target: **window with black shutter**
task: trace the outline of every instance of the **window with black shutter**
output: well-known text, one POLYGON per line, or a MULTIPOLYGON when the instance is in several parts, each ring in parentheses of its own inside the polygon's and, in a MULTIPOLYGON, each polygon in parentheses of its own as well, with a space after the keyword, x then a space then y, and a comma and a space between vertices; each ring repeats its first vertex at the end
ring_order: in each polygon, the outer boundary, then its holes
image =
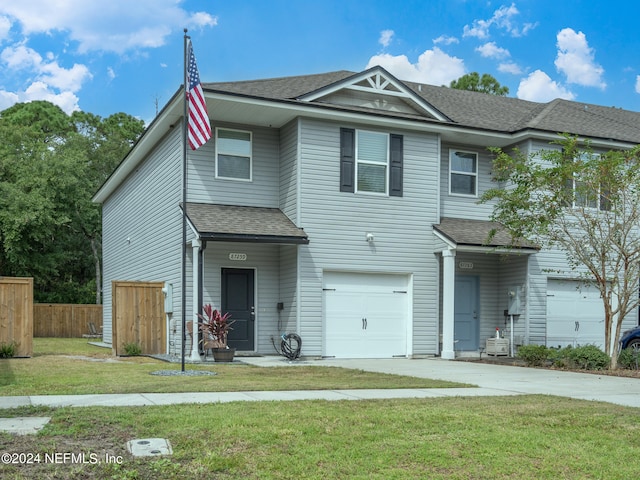
POLYGON ((403 190, 403 136, 370 131, 341 128, 340 192, 362 192, 380 194, 392 196, 402 196, 403 190))

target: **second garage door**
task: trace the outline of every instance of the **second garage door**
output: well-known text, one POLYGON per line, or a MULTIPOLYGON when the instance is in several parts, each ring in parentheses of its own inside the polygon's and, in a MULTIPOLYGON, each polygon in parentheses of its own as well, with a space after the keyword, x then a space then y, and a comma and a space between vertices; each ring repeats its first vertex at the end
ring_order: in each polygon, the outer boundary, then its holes
POLYGON ((604 308, 599 292, 596 288, 582 285, 575 281, 567 280, 555 280, 549 279, 547 287, 547 346, 554 347, 558 346, 595 344, 602 349, 604 344, 604 308))
POLYGON ((324 311, 324 355, 342 358, 387 358, 407 355, 407 345, 409 314, 409 305, 408 276, 401 275, 325 272, 323 285, 324 311))

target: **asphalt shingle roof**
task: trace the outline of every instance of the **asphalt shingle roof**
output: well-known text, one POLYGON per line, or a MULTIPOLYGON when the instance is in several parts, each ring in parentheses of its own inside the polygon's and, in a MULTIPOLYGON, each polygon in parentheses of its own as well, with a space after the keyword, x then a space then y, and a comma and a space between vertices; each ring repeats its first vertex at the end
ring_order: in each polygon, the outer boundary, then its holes
MULTIPOLYGON (((568 133, 587 137, 621 141, 635 144, 640 143, 640 113, 616 108, 557 99, 547 103, 540 103, 517 99, 412 82, 400 81, 428 103, 452 120, 452 124, 473 128, 510 133, 531 129, 554 133, 568 133)), ((203 87, 208 90, 275 100, 302 101, 297 99, 304 95, 348 79, 358 73, 343 70, 328 73, 234 82, 203 83, 203 87)), ((360 107, 340 105, 341 108, 350 108, 355 111, 363 111, 360 107)), ((416 117, 407 114, 387 112, 398 117, 416 117)))
POLYGON ((489 221, 442 217, 439 224, 432 227, 457 245, 473 246, 522 248, 531 249, 539 249, 539 247, 533 243, 525 240, 514 242, 511 237, 499 223, 489 221), (495 231, 495 235, 489 240, 490 232, 495 231))
POLYGON ((276 208, 251 207, 213 204, 187 203, 187 216, 202 238, 206 240, 301 244, 308 244, 308 237, 302 228, 298 228, 282 211, 276 208))

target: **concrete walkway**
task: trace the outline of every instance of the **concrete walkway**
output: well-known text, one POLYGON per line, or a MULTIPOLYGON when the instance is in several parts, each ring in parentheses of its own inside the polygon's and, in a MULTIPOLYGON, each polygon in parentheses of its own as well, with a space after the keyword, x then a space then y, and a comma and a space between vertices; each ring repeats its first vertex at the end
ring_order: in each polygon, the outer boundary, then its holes
POLYGON ((577 373, 459 361, 449 361, 436 358, 420 359, 373 359, 360 360, 330 359, 289 362, 282 357, 268 356, 264 357, 241 357, 242 362, 260 366, 277 366, 285 368, 295 368, 302 365, 330 366, 459 382, 476 385, 480 388, 396 389, 358 390, 223 392, 132 394, 60 395, 42 395, 11 397, 0 397, 0 408, 13 408, 27 405, 57 407, 68 406, 130 406, 196 403, 219 403, 239 401, 282 401, 318 399, 327 400, 347 400, 409 398, 432 398, 458 396, 498 396, 528 394, 556 395, 578 399, 601 401, 640 408, 640 379, 577 373))

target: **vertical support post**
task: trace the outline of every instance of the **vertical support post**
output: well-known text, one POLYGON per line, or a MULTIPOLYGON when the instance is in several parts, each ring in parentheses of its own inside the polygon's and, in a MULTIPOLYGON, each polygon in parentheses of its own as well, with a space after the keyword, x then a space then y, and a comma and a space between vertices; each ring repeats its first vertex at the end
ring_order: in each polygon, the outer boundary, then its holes
POLYGON ((454 342, 454 334, 455 276, 455 250, 446 249, 442 251, 443 263, 443 300, 442 315, 443 319, 442 336, 442 347, 441 358, 446 359, 455 359, 454 342))
POLYGON ((191 241, 192 249, 192 309, 193 314, 192 317, 193 323, 192 334, 192 338, 191 361, 201 361, 198 345, 198 315, 199 311, 198 298, 200 275, 199 276, 200 264, 200 257, 199 253, 202 243, 199 239, 194 239, 191 241))

